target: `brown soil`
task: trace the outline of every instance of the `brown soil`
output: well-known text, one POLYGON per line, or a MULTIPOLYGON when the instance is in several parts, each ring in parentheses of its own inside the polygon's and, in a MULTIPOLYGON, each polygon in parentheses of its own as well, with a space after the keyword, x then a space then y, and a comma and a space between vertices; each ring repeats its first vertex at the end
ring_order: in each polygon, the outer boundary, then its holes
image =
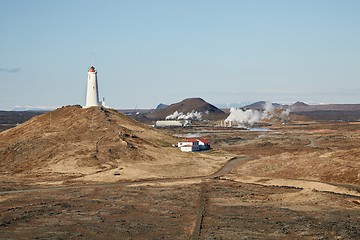
MULTIPOLYGON (((79 149, 87 147, 86 151, 71 152, 71 147, 64 148, 53 157, 48 155, 60 147, 40 150, 34 149, 36 141, 25 137, 28 133, 23 127, 30 128, 33 124, 26 125, 1 133, 9 139, 14 135, 13 145, 1 140, 0 151, 14 157, 1 159, 1 172, 0 211, 0 239, 242 239, 357 239, 360 234, 360 176, 359 155, 360 123, 332 123, 300 122, 287 125, 272 126, 269 132, 253 132, 236 129, 216 128, 186 128, 175 130, 177 134, 199 134, 210 139, 214 149, 209 152, 184 154, 168 146, 175 139, 170 134, 159 132, 121 117, 109 110, 81 108, 81 112, 94 111, 93 118, 118 122, 114 126, 101 124, 95 126, 101 134, 94 136, 88 134, 90 121, 74 120, 76 127, 59 117, 61 124, 52 126, 66 126, 66 132, 82 131, 53 138, 57 134, 39 131, 37 139, 45 138, 41 143, 49 142, 53 144, 63 139, 65 147, 71 139, 74 148, 79 149), (26 149, 36 157, 33 164, 17 154, 26 149), (117 138, 138 148, 126 148, 115 144, 117 138), (107 132, 104 127, 125 134, 118 137, 107 132), (80 157, 98 153, 96 164, 89 158, 80 157), (100 141, 98 152, 90 143, 100 141), (55 162, 58 153, 65 157, 55 162), (111 145, 115 155, 107 153, 111 145), (111 165, 101 172, 102 165, 111 165), (235 154, 241 157, 230 160, 235 154), (88 142, 78 136, 93 140, 88 142), (26 169, 19 159, 24 159, 26 169), (19 174, 15 169, 20 168, 19 174)), ((51 117, 45 114, 41 122, 51 117)), ((74 113, 69 108, 69 118, 74 113)), ((34 119, 35 127, 39 121, 34 119)))
POLYGON ((95 107, 84 109, 77 106, 72 106, 59 109, 36 117, 16 127, 0 133, 0 171, 3 177, 0 181, 16 181, 23 178, 24 183, 58 182, 59 183, 73 181, 114 181, 144 178, 165 177, 178 177, 202 175, 209 174, 217 169, 226 161, 226 157, 220 157, 216 152, 197 155, 182 152, 171 146, 177 143, 178 139, 164 132, 135 121, 113 110, 95 107), (202 159, 195 162, 194 159, 202 159))
POLYGON ((235 154, 249 155, 257 158, 257 160, 245 163, 236 170, 236 174, 263 177, 281 178, 290 179, 305 179, 340 184, 351 184, 360 185, 360 164, 359 160, 360 152, 360 136, 357 131, 360 127, 358 124, 343 123, 333 123, 326 124, 312 124, 305 126, 294 126, 273 128, 273 131, 259 134, 241 134, 247 140, 229 145, 224 145, 222 148, 235 154))
POLYGON ((2 198, 0 205, 1 216, 0 221, 0 238, 25 239, 160 239, 317 239, 357 239, 360 232, 360 197, 312 191, 306 192, 300 189, 258 185, 215 179, 209 179, 204 182, 188 181, 165 183, 141 184, 127 186, 117 185, 85 188, 49 190, 8 194, 1 194, 2 198))

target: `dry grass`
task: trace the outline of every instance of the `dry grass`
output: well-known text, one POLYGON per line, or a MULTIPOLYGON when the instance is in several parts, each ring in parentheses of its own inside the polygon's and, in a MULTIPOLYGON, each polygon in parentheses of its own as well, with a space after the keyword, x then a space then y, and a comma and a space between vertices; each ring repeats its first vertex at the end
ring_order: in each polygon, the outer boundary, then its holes
POLYGON ((358 124, 338 123, 320 124, 316 123, 304 127, 284 126, 280 128, 274 128, 273 132, 246 135, 246 133, 241 136, 246 140, 230 145, 225 145, 221 148, 235 154, 240 154, 249 155, 257 158, 256 160, 242 164, 236 169, 236 174, 241 175, 290 179, 305 179, 332 183, 360 185, 360 135, 358 131, 360 127, 358 124))
POLYGON ((37 181, 43 181, 53 178, 57 180, 62 178, 66 180, 73 178, 86 181, 114 181, 130 179, 207 175, 215 171, 226 161, 225 157, 214 154, 184 153, 177 148, 172 147, 178 140, 165 132, 157 130, 129 118, 113 110, 95 107, 85 109, 75 106, 62 108, 36 117, 12 129, 0 133, 0 171, 4 173, 18 174, 18 176, 25 176, 27 180, 33 177, 37 181))

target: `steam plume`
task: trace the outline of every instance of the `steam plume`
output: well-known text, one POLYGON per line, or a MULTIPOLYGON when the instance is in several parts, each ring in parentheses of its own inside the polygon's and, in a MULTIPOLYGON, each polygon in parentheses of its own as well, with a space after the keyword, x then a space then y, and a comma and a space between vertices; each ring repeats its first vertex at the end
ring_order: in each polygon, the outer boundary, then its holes
POLYGON ((198 112, 193 110, 194 111, 189 112, 186 114, 185 114, 182 112, 175 111, 173 114, 168 115, 165 119, 168 120, 174 119, 181 120, 201 120, 203 113, 202 112, 198 112))
POLYGON ((279 118, 281 120, 286 120, 288 116, 290 113, 290 108, 289 108, 285 110, 279 109, 275 109, 274 105, 270 102, 266 102, 263 107, 264 109, 263 111, 250 109, 232 108, 230 110, 230 114, 225 120, 225 122, 231 122, 239 124, 241 126, 246 127, 250 127, 254 125, 254 124, 264 120, 268 120, 275 117, 279 118))

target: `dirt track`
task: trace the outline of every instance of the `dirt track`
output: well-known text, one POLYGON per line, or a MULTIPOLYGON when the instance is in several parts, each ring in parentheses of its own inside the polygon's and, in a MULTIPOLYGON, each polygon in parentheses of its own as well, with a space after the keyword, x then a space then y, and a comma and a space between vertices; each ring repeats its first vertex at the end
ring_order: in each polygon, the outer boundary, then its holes
POLYGON ((157 179, 127 182, 27 189, 0 193, 1 200, 0 238, 13 238, 20 239, 37 238, 48 239, 87 238, 156 239, 160 238, 177 239, 215 239, 220 236, 229 239, 237 239, 246 236, 254 238, 280 239, 295 238, 308 238, 312 239, 317 236, 326 236, 330 238, 343 235, 347 239, 356 239, 360 231, 360 208, 355 206, 360 204, 360 197, 327 193, 313 193, 333 200, 353 204, 352 208, 344 211, 336 208, 330 209, 320 204, 322 212, 320 219, 316 211, 310 210, 295 212, 288 207, 283 208, 277 199, 272 201, 269 196, 292 194, 300 194, 302 190, 290 187, 275 187, 260 181, 256 185, 218 178, 225 177, 242 161, 249 161, 248 157, 230 159, 221 169, 212 175, 189 178, 175 179, 157 179), (36 233, 31 230, 35 226, 40 230, 36 233), (258 224, 263 228, 260 232, 256 229, 258 224), (346 222, 344 213, 348 215, 346 222), (30 201, 31 205, 26 204, 30 201))
POLYGON ((3 200, 1 204, 0 238, 27 239, 140 239, 211 239, 220 238, 227 239, 252 238, 275 239, 300 239, 332 238, 357 239, 360 229, 360 211, 352 201, 359 201, 359 199, 325 193, 311 193, 323 201, 328 201, 335 205, 340 204, 348 208, 329 207, 320 202, 313 202, 314 209, 293 209, 292 205, 279 202, 278 196, 290 194, 301 194, 301 190, 292 188, 266 187, 217 179, 204 183, 205 187, 198 181, 175 183, 170 185, 155 183, 130 187, 114 186, 110 188, 96 187, 92 188, 50 191, 40 195, 36 192, 15 194, 7 200, 3 200))
MULTIPOLYGON (((196 221, 192 230, 191 235, 193 239, 198 239, 201 235, 202 223, 204 216, 205 212, 204 211, 206 203, 205 197, 206 179, 217 178, 223 176, 227 174, 242 161, 251 159, 247 157, 239 157, 231 159, 220 169, 215 173, 208 176, 204 176, 181 178, 153 179, 147 180, 143 180, 128 182, 123 182, 100 184, 81 185, 73 186, 52 187, 38 188, 26 189, 10 191, 6 191, 0 192, 0 196, 5 199, 11 198, 12 195, 25 194, 48 193, 53 192, 74 191, 87 189, 90 190, 100 188, 105 189, 109 189, 123 187, 128 187, 135 184, 138 185, 150 184, 173 183, 173 184, 180 181, 196 180, 200 180, 201 182, 200 192, 199 192, 196 221)), ((17 223, 18 219, 17 218, 10 220, 4 220, 0 222, 0 226, 6 228, 13 223, 17 223)), ((14 210, 14 208, 9 208, 10 211, 14 210)))
POLYGON ((72 182, 67 186, 38 186, 10 185, 17 182, 9 182, 7 188, 19 190, 0 192, 0 239, 357 239, 360 234, 360 202, 358 178, 359 170, 358 157, 360 125, 342 124, 315 124, 317 125, 293 126, 264 133, 242 132, 221 135, 213 134, 214 145, 224 150, 242 157, 229 160, 225 165, 213 174, 204 174, 191 177, 183 177, 153 178, 148 180, 122 181, 112 183, 72 182))
POLYGON ((227 174, 242 161, 246 161, 252 159, 248 157, 237 157, 231 159, 215 173, 207 176, 196 176, 192 177, 174 178, 170 178, 148 179, 132 181, 128 181, 109 183, 99 183, 82 185, 80 184, 69 186, 45 187, 30 188, 26 189, 6 191, 0 191, 0 195, 3 194, 28 193, 26 192, 50 191, 73 189, 87 188, 102 187, 125 186, 136 184, 157 183, 175 182, 185 180, 199 180, 209 178, 221 177, 227 174))
MULTIPOLYGON (((178 178, 170 178, 148 179, 132 181, 127 181, 111 183, 100 183, 81 185, 76 185, 52 187, 42 187, 25 189, 8 191, 0 191, 0 195, 7 194, 23 193, 43 191, 53 191, 71 189, 73 189, 103 187, 124 186, 129 186, 135 184, 139 185, 144 184, 175 182, 187 180, 202 180, 222 177, 226 175, 243 161, 250 161, 255 159, 251 157, 243 156, 241 157, 234 157, 227 162, 216 172, 207 176, 201 176, 178 178)), ((306 180, 286 179, 275 179, 250 177, 240 178, 239 177, 235 179, 230 177, 231 178, 221 178, 235 180, 239 182, 256 184, 266 186, 280 186, 298 188, 310 188, 314 190, 319 191, 355 196, 360 197, 360 193, 349 189, 357 189, 357 186, 347 185, 334 185, 323 182, 306 180)))

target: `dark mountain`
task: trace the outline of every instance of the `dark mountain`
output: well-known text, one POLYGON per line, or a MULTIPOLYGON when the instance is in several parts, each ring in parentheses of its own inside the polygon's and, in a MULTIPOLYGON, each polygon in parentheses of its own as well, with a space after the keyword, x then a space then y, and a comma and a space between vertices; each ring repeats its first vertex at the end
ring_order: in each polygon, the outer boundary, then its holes
POLYGON ((291 106, 296 108, 297 107, 305 107, 309 106, 309 105, 303 102, 297 101, 297 102, 291 105, 291 106))
POLYGON ((163 120, 168 116, 172 114, 177 111, 177 112, 181 112, 185 114, 190 113, 194 111, 200 112, 204 114, 202 119, 214 120, 223 119, 227 116, 224 112, 213 105, 200 98, 189 98, 180 102, 172 104, 164 109, 158 110, 152 113, 147 115, 148 118, 155 120, 163 120))
POLYGON ((166 108, 170 105, 167 105, 162 103, 158 104, 160 105, 156 105, 158 106, 154 109, 157 110, 161 110, 166 108))

